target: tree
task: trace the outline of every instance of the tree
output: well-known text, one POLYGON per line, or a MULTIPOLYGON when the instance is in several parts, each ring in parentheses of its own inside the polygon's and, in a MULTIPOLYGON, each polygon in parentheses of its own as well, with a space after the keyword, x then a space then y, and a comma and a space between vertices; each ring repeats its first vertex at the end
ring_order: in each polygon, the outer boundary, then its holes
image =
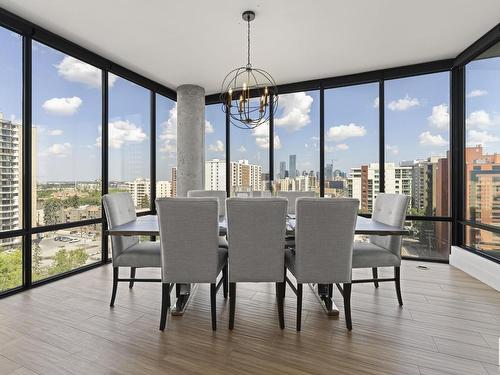
POLYGON ((55 253, 53 264, 48 268, 47 273, 49 276, 58 274, 66 272, 80 267, 84 265, 88 258, 88 255, 82 247, 72 251, 68 251, 64 248, 62 248, 55 253))
POLYGON ((80 198, 76 194, 67 198, 64 202, 64 207, 67 208, 71 207, 75 208, 79 207, 80 203, 80 198))
POLYGON ((34 279, 40 279, 43 272, 42 262, 41 249, 38 243, 33 242, 32 251, 32 267, 34 279))
POLYGON ((22 285, 22 252, 21 248, 10 251, 4 251, 0 252, 0 291, 10 289, 22 285))
POLYGON ((59 219, 59 215, 61 211, 62 207, 62 205, 60 201, 56 199, 52 198, 50 198, 45 202, 44 209, 44 221, 45 225, 53 225, 58 223, 59 219))

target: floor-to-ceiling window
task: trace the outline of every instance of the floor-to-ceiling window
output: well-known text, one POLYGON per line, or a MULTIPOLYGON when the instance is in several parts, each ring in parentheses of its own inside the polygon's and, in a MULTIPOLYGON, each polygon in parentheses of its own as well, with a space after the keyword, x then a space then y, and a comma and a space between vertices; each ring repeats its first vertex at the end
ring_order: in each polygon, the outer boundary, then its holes
POLYGON ((156 197, 176 197, 177 175, 177 107, 176 102, 164 96, 157 94, 155 99, 156 101, 156 190, 156 197))
MULTIPOLYGON (((102 75, 101 70, 41 43, 33 41, 32 48, 32 128, 31 136, 32 144, 32 227, 49 227, 65 223, 75 223, 101 218, 101 150, 100 131, 102 99, 101 83, 102 75)), ((101 260, 101 223, 40 232, 32 235, 32 274, 35 281, 71 270, 101 260)))
POLYGON ((315 191, 319 197, 320 189, 320 151, 319 138, 320 134, 319 109, 319 91, 310 91, 285 94, 279 95, 279 106, 274 118, 274 168, 273 191, 315 191))
POLYGON ((466 65, 466 93, 465 149, 464 189, 465 221, 465 245, 478 251, 500 260, 500 93, 500 51, 498 43, 466 65))
POLYGON ((364 84, 329 89, 324 92, 324 123, 325 145, 324 149, 325 171, 324 188, 326 197, 354 197, 360 201, 359 212, 364 213, 370 213, 375 199, 380 187, 379 170, 379 83, 364 84))
POLYGON ((428 220, 434 217, 449 218, 451 214, 449 196, 450 124, 449 105, 450 77, 448 72, 443 72, 385 81, 385 193, 406 194, 409 198, 408 215, 416 218, 406 223, 412 235, 404 237, 402 252, 403 256, 447 259, 450 246, 450 221, 428 220), (417 219, 424 216, 424 220, 417 219))
POLYGON ((22 228, 22 133, 23 129, 22 124, 22 36, 4 28, 0 28, 0 50, 2 54, 0 61, 0 149, 0 232, 2 236, 0 240, 0 292, 9 289, 22 285, 23 276, 22 267, 22 238, 18 236, 10 236, 9 232, 22 228))
POLYGON ((222 109, 221 104, 206 105, 205 118, 206 116, 205 127, 205 164, 204 189, 209 190, 226 190, 226 116, 222 109))
POLYGON ((109 96, 109 121, 108 125, 109 161, 109 192, 126 191, 130 193, 137 211, 147 211, 151 208, 150 165, 151 160, 150 149, 150 119, 151 99, 149 90, 130 81, 110 73, 108 78, 109 96))

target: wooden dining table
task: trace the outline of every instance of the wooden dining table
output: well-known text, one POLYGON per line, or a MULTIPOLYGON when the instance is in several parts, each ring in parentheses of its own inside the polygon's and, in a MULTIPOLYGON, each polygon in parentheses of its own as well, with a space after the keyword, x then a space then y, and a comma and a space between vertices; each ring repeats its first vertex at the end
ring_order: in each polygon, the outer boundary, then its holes
MULTIPOLYGON (((115 227, 107 230, 107 235, 130 236, 149 236, 154 237, 159 236, 159 228, 157 215, 143 215, 130 222, 115 227)), ((380 236, 393 235, 404 235, 409 233, 406 229, 381 223, 373 219, 358 215, 355 230, 355 235, 376 235, 380 236)), ((309 284, 315 295, 328 316, 337 316, 339 311, 333 300, 331 290, 328 285, 318 284, 309 284)), ((181 284, 176 289, 176 294, 177 300, 175 308, 170 311, 174 315, 183 315, 193 291, 194 285, 186 284, 181 284)), ((287 215, 286 226, 287 236, 293 235, 295 228, 295 215, 287 215)), ((227 234, 227 222, 224 216, 219 219, 219 235, 223 236, 227 234)))

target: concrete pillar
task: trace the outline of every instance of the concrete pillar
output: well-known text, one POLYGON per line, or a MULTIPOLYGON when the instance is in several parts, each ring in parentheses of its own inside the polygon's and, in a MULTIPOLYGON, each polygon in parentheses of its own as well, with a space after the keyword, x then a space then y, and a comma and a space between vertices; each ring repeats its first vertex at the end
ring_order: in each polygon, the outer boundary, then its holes
POLYGON ((177 197, 186 197, 188 190, 203 189, 204 181, 204 145, 205 123, 205 92, 204 88, 194 85, 182 85, 177 88, 177 197))

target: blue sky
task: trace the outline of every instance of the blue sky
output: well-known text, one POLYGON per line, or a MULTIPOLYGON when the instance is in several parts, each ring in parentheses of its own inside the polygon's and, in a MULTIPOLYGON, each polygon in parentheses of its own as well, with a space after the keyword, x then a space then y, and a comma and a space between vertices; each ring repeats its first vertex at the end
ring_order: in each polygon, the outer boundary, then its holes
MULTIPOLYGON (((51 180, 92 180, 100 178, 101 153, 100 149, 101 117, 100 70, 39 43, 33 42, 33 124, 37 129, 37 179, 41 182, 51 180)), ((396 162, 445 154, 449 146, 449 72, 385 81, 386 160, 396 162)), ((336 168, 348 172, 350 168, 378 161, 378 87, 376 83, 325 90, 325 130, 326 142, 325 163, 333 163, 336 168)), ((110 180, 128 180, 138 177, 149 177, 149 91, 124 79, 110 75, 109 129, 110 133, 110 180)), ((275 173, 279 172, 279 163, 284 160, 288 164, 290 154, 297 154, 297 169, 318 171, 319 165, 319 92, 313 91, 280 95, 278 111, 275 121, 275 173)), ((500 92, 500 58, 471 62, 467 67, 467 144, 483 144, 487 152, 497 152, 500 139, 498 103, 500 92)), ((5 29, 0 29, 0 42, 3 54, 0 64, 0 110, 6 118, 21 119, 21 37, 5 29)), ((176 163, 176 103, 164 97, 157 97, 157 179, 171 179, 170 170, 176 163)), ((231 160, 245 159, 263 166, 263 171, 268 172, 269 150, 268 127, 264 125, 252 131, 231 128, 231 160)), ((225 159, 225 117, 219 104, 206 107, 206 158, 225 159)))

